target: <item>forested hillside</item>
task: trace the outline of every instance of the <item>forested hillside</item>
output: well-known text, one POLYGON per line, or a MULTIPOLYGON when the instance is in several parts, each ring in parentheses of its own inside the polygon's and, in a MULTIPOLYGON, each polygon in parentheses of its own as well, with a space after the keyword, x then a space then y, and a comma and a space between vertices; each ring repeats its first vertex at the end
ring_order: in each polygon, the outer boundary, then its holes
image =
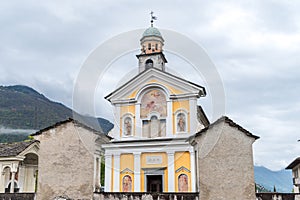
POLYGON ((39 130, 52 125, 60 121, 75 117, 87 125, 95 129, 100 130, 99 126, 103 132, 106 133, 113 128, 113 124, 106 119, 83 116, 75 113, 69 108, 60 103, 51 101, 42 94, 39 93, 35 90, 29 87, 20 85, 13 86, 0 86, 0 142, 11 142, 25 140, 29 134, 36 130, 39 130))

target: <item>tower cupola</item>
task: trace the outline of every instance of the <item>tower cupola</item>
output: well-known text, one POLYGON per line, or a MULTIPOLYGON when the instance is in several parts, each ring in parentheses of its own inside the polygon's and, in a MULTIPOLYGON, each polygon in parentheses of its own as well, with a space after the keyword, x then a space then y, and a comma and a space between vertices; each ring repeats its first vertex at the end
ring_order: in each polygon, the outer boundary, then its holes
POLYGON ((162 52, 163 50, 164 40, 159 30, 156 28, 152 26, 148 28, 144 31, 144 32, 141 39, 140 38, 140 43, 142 48, 141 50, 142 52, 140 53, 149 54, 158 52, 162 52))
POLYGON ((165 71, 165 63, 167 63, 167 61, 163 53, 164 40, 161 33, 160 32, 157 28, 153 26, 153 21, 151 21, 151 26, 145 30, 140 40, 141 48, 141 52, 137 57, 139 60, 139 72, 141 72, 148 69, 153 67, 161 70, 165 71))

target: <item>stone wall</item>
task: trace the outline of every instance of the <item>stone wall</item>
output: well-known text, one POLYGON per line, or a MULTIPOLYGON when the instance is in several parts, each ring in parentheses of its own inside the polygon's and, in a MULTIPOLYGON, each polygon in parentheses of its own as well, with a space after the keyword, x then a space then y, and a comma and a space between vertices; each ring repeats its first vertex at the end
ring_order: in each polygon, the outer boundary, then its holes
POLYGON ((35 196, 35 193, 0 193, 0 200, 34 200, 35 196))
POLYGON ((225 200, 232 199, 255 200, 255 194, 254 173, 253 160, 252 145, 255 139, 246 135, 245 133, 223 121, 215 124, 199 136, 195 138, 196 144, 195 148, 197 152, 197 173, 198 177, 197 185, 200 191, 200 199, 207 200, 225 200))
POLYGON ((95 150, 95 139, 98 137, 89 130, 82 127, 78 126, 72 122, 68 122, 52 128, 34 137, 40 141, 39 160, 39 164, 38 168, 39 172, 38 179, 37 200, 45 200, 54 199, 55 196, 65 195, 73 199, 92 199, 93 195, 94 177, 94 157, 93 153, 95 150))

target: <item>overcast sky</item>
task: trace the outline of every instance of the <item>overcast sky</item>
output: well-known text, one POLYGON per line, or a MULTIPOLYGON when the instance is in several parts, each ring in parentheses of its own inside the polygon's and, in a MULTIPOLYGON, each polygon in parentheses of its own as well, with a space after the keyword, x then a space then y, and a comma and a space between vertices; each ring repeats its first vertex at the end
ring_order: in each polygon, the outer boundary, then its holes
MULTIPOLYGON (((221 77, 226 97, 225 114, 251 132, 261 137, 254 145, 254 156, 255 164, 262 165, 274 170, 285 168, 294 159, 300 155, 300 135, 298 129, 300 122, 300 11, 300 1, 294 0, 284 1, 280 0, 206 1, 108 1, 78 1, 74 0, 64 1, 50 1, 13 0, 9 1, 0 1, 0 23, 1 27, 0 36, 0 84, 5 85, 23 84, 32 87, 52 100, 61 102, 72 108, 72 94, 75 80, 84 62, 93 50, 112 37, 121 33, 142 28, 146 29, 149 25, 149 14, 152 9, 159 19, 154 23, 156 27, 175 31, 188 37, 203 47, 215 65, 221 77)), ((116 72, 120 67, 131 70, 138 65, 135 56, 138 52, 124 55, 111 65, 110 70, 116 72)), ((102 101, 103 95, 96 104, 105 112, 96 112, 103 117, 111 119, 111 114, 108 109, 103 107, 110 105, 102 101)), ((112 90, 120 82, 121 76, 106 77, 111 83, 112 90)), ((169 68, 184 62, 169 54, 169 68)), ((211 117, 211 109, 204 99, 203 104, 204 109, 211 117)), ((196 83, 200 83, 206 88, 205 81, 199 79, 196 83)), ((138 47, 140 38, 136 38, 138 47)), ((185 78, 189 78, 189 74, 185 74, 185 78)))

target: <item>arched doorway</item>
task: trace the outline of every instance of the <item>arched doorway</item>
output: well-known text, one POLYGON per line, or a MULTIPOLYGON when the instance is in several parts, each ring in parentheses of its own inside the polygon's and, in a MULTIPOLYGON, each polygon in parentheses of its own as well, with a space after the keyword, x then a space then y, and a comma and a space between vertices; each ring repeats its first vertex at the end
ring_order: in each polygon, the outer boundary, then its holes
POLYGON ((34 153, 30 153, 26 154, 21 167, 22 169, 22 173, 25 175, 21 183, 24 183, 20 186, 22 187, 22 192, 35 192, 37 191, 38 175, 38 155, 34 153))
MULTIPOLYGON (((18 184, 15 180, 14 182, 14 191, 12 192, 16 193, 20 191, 19 190, 18 184)), ((5 189, 5 193, 10 193, 10 190, 12 181, 11 180, 5 189)))

